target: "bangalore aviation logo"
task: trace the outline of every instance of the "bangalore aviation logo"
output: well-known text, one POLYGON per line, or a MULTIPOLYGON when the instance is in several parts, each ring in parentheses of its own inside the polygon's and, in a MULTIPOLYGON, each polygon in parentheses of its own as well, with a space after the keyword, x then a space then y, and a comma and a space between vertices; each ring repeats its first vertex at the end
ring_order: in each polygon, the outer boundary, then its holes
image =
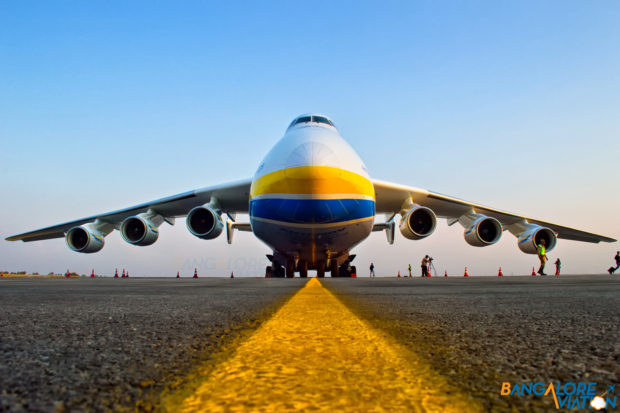
POLYGON ((530 395, 552 397, 557 409, 587 409, 600 410, 606 408, 616 408, 617 404, 617 397, 615 394, 615 385, 605 385, 605 391, 599 391, 597 382, 551 382, 547 383, 539 382, 513 383, 507 382, 503 382, 501 388, 500 395, 505 397, 510 396, 528 396, 530 395))

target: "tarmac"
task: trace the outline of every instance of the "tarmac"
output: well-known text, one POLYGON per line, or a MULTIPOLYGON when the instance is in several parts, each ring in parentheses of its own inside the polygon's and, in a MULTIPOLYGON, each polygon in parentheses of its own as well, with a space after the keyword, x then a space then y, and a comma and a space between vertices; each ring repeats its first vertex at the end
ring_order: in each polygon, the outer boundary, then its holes
MULTIPOLYGON (((418 397, 432 403, 419 405, 414 410, 431 411, 440 398, 456 398, 474 411, 557 411, 550 396, 500 396, 502 382, 598 382, 600 390, 620 380, 620 276, 563 276, 559 277, 469 277, 321 279, 306 301, 299 301, 310 286, 304 279, 224 278, 175 279, 47 278, 0 278, 0 411, 171 411, 204 390, 205 381, 217 374, 233 377, 219 367, 229 364, 245 373, 259 364, 260 354, 271 354, 268 371, 253 376, 296 374, 296 381, 272 382, 283 401, 301 390, 304 377, 320 363, 334 365, 323 357, 338 348, 350 349, 338 358, 357 357, 382 365, 398 359, 397 365, 384 369, 404 381, 411 376, 430 393, 420 396, 405 389, 398 391, 414 403, 418 397), (287 339, 309 344, 311 339, 318 340, 302 354, 314 351, 319 361, 310 358, 301 368, 279 353, 287 339), (329 309, 318 324, 311 326, 314 307, 329 309), (386 343, 371 348, 355 335, 355 330, 364 331, 366 343, 386 343), (334 343, 344 339, 346 327, 352 331, 348 344, 334 347, 334 343), (330 319, 364 327, 328 326, 330 319), (291 321, 310 328, 304 335, 291 321), (296 321, 296 314, 307 313, 307 321, 296 321), (239 365, 234 358, 246 352, 239 365)), ((375 405, 348 391, 356 385, 339 384, 341 390, 333 392, 337 378, 327 382, 314 382, 309 391, 332 388, 332 392, 313 394, 319 404, 283 404, 279 410, 327 410, 346 394, 349 405, 377 411, 389 406, 375 405)), ((219 394, 222 409, 261 410, 254 400, 245 400, 229 386, 230 394, 219 394)), ((395 387, 385 384, 389 374, 373 383, 378 390, 395 387)), ((347 377, 350 368, 332 367, 332 371, 347 377)), ((412 411, 404 401, 391 410, 412 411)), ((363 362, 357 359, 347 364, 353 368, 363 362)), ((372 384, 375 373, 365 373, 372 384)))

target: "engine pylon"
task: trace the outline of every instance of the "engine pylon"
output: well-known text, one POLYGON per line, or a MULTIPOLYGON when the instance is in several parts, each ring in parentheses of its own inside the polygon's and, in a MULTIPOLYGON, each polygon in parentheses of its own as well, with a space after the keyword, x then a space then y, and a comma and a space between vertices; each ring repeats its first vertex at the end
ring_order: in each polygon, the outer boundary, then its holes
POLYGON ((500 265, 498 273, 499 278, 500 277, 504 276, 503 275, 502 269, 500 265))

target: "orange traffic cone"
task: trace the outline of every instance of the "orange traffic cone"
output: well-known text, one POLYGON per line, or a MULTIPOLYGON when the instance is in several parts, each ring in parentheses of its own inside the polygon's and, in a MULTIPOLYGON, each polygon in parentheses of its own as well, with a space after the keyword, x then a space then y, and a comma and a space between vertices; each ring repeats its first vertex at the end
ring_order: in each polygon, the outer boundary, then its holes
POLYGON ((499 269, 498 276, 501 276, 499 277, 503 276, 503 273, 500 265, 499 269))
POLYGON ((231 272, 231 274, 230 278, 234 278, 234 272, 231 272))
POLYGON ((176 278, 180 278, 180 274, 181 273, 177 272, 176 278))
POLYGON ((70 273, 69 270, 67 270, 65 275, 66 277, 70 277, 70 273))
POLYGON ((400 271, 398 271, 397 277, 400 278, 401 276, 400 271))
POLYGON ((129 277, 129 271, 127 271, 126 276, 128 279, 129 277))
POLYGON ((535 267, 533 267, 532 270, 531 276, 536 276, 535 267))
POLYGON ((194 273, 193 278, 198 278, 197 268, 195 268, 195 272, 194 273))
POLYGON ((465 268, 464 275, 464 277, 469 277, 468 271, 466 266, 465 268))
POLYGON ((118 269, 116 269, 115 272, 114 278, 118 278, 119 277, 118 274, 118 269))
POLYGON ((1 271, 0 273, 0 278, 4 277, 3 276, 3 274, 1 271))
POLYGON ((449 276, 447 274, 447 269, 444 274, 444 278, 445 277, 449 276))
POLYGON ((122 274, 121 278, 125 278, 126 277, 125 273, 125 269, 122 270, 122 274))
POLYGON ((94 278, 95 276, 94 269, 92 269, 91 276, 91 278, 94 278))

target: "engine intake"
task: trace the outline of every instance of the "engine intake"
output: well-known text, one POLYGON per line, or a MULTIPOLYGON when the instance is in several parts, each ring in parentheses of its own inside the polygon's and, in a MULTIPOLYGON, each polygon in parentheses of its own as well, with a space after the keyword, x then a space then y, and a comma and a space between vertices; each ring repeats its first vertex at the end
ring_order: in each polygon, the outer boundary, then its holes
POLYGON ((399 227, 401 234, 405 237, 412 240, 418 240, 427 237, 434 232, 436 225, 436 217, 434 213, 431 209, 418 205, 416 205, 406 213, 401 220, 399 227))
POLYGON ((133 245, 146 246, 153 244, 158 238, 159 233, 158 228, 159 225, 154 222, 150 219, 139 215, 127 218, 122 222, 120 231, 123 239, 127 242, 133 245))
POLYGON ((555 246, 557 242, 557 238, 555 233, 551 229, 532 224, 529 229, 518 235, 518 248, 525 253, 532 254, 537 254, 537 245, 543 240, 545 240, 545 245, 546 251, 551 251, 555 246))
POLYGON ((218 213, 208 206, 200 206, 192 209, 188 214, 186 222, 188 230, 195 236, 202 239, 213 239, 217 237, 222 233, 223 227, 223 223, 218 213))
POLYGON ((70 229, 66 234, 65 239, 68 247, 75 252, 86 253, 92 253, 100 251, 103 247, 105 243, 103 233, 86 225, 81 225, 70 229))
POLYGON ((474 220, 470 224, 465 226, 464 238, 469 245, 478 247, 482 247, 494 244, 501 238, 502 232, 502 225, 497 219, 478 214, 474 220))

